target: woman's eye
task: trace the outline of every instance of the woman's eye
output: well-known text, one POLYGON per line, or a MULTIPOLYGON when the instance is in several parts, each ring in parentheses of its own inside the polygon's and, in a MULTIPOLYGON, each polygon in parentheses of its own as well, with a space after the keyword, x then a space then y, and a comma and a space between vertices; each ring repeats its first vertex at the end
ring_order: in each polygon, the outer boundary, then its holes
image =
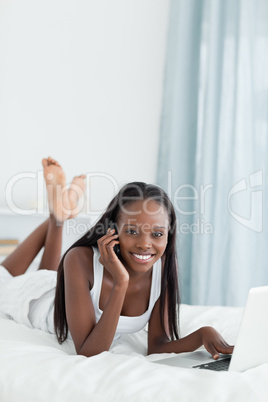
POLYGON ((136 231, 132 229, 128 229, 126 232, 126 233, 131 234, 137 234, 137 232, 136 231))
POLYGON ((153 235, 153 237, 159 237, 163 236, 163 233, 161 232, 154 232, 153 235))

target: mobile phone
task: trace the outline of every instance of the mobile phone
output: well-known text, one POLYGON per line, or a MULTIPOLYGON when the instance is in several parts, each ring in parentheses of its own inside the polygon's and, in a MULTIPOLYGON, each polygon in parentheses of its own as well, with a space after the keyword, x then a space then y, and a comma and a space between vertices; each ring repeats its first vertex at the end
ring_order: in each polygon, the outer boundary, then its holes
MULTIPOLYGON (((117 244, 114 246, 114 250, 117 256, 120 255, 120 248, 119 244, 117 244)), ((118 226, 114 223, 112 223, 111 225, 110 223, 110 228, 113 229, 115 229, 115 233, 113 234, 118 234, 117 227, 118 226)))
POLYGON ((119 244, 117 244, 114 246, 114 250, 117 256, 121 255, 120 254, 120 248, 119 244))

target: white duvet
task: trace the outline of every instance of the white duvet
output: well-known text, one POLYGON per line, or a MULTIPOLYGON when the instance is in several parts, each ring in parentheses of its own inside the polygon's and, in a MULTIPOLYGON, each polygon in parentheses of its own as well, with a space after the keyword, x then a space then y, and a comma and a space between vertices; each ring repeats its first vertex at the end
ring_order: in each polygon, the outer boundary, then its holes
MULTIPOLYGON (((158 402, 173 401, 213 401, 247 402, 268 401, 268 363, 242 373, 222 372, 178 368, 155 364, 153 360, 170 356, 166 354, 146 356, 147 334, 145 330, 135 334, 123 336, 114 342, 110 351, 90 358, 76 355, 72 341, 68 340, 62 345, 58 344, 54 335, 16 323, 0 314, 0 402, 46 402, 131 401, 135 402, 148 401, 158 402)), ((221 332, 228 342, 234 344, 242 314, 242 309, 227 307, 206 307, 181 305, 181 332, 182 336, 204 325, 212 325, 221 332)))

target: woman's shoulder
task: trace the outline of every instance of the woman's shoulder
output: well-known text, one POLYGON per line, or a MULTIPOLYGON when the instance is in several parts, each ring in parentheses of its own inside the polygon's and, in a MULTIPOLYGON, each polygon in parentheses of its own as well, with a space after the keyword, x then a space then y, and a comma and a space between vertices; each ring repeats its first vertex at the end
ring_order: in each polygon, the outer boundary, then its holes
POLYGON ((91 282, 93 275, 93 257, 94 253, 92 247, 88 246, 78 246, 80 247, 75 247, 68 251, 64 259, 64 270, 71 270, 75 274, 80 274, 87 277, 87 279, 91 282))
POLYGON ((84 260, 92 259, 94 252, 93 254, 93 250, 91 246, 77 246, 79 247, 74 247, 70 249, 67 253, 65 257, 65 259, 72 260, 76 259, 77 260, 83 261, 84 260))

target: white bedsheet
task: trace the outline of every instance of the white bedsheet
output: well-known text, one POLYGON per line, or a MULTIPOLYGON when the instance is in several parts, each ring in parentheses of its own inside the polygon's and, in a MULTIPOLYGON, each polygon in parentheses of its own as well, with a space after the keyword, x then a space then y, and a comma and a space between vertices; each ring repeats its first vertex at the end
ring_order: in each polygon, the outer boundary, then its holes
MULTIPOLYGON (((16 323, 1 315, 0 320, 0 402, 50 402, 127 401, 134 402, 151 401, 155 402, 176 401, 192 401, 196 402, 209 401, 251 402, 268 401, 268 363, 242 373, 222 372, 178 368, 155 364, 151 361, 169 356, 168 354, 146 356, 147 335, 146 331, 130 335, 125 335, 113 343, 110 351, 90 358, 76 355, 72 341, 68 341, 62 345, 58 344, 54 335, 16 323)), ((183 305, 181 309, 181 333, 184 335, 204 325, 212 325, 221 332, 227 341, 231 343, 235 341, 243 309, 227 307, 204 307, 183 305)))

